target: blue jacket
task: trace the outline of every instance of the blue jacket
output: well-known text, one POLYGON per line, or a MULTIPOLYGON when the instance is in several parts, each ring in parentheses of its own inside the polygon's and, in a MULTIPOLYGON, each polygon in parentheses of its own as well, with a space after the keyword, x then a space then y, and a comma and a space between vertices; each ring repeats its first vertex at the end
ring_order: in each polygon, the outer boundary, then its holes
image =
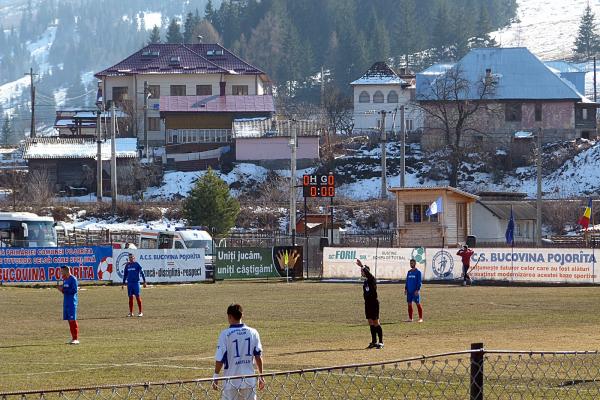
POLYGON ((405 288, 408 293, 412 293, 417 290, 420 290, 422 283, 422 274, 418 269, 414 268, 414 269, 409 270, 407 274, 405 288))
POLYGON ((123 276, 123 285, 126 281, 130 284, 138 284, 140 280, 140 275, 145 284, 146 280, 143 270, 141 266, 138 262, 128 262, 125 266, 123 276))

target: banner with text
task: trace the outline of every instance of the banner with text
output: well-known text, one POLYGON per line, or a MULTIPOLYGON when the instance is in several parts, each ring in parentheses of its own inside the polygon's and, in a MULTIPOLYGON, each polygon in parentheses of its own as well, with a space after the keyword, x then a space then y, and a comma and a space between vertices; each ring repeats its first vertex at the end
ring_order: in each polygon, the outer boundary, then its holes
POLYGON ((205 255, 203 247, 198 249, 115 249, 113 255, 115 262, 115 270, 111 272, 107 278, 116 283, 123 281, 123 271, 125 266, 128 261, 128 253, 134 254, 136 260, 141 266, 144 272, 147 282, 194 282, 206 280, 205 255))
POLYGON ((215 275, 216 279, 235 279, 268 278, 294 277, 301 278, 303 275, 303 251, 301 246, 277 246, 268 248, 254 247, 217 248, 216 269, 215 275))
POLYGON ((98 274, 102 269, 107 270, 112 268, 112 246, 91 246, 87 247, 54 247, 32 248, 0 248, 0 282, 14 283, 21 282, 48 282, 62 280, 60 267, 67 264, 71 269, 71 273, 79 280, 98 280, 98 274))
MULTIPOLYGON (((596 258, 593 249, 569 249, 521 248, 512 250, 511 248, 475 248, 470 261, 471 269, 469 274, 473 279, 539 283, 599 283, 596 271, 596 258)), ((459 249, 426 249, 429 257, 425 275, 425 280, 449 280, 462 278, 462 260, 456 253, 459 249)))
POLYGON ((360 269, 356 264, 356 259, 358 259, 364 264, 369 266, 371 272, 378 279, 402 280, 406 278, 406 274, 410 268, 409 262, 412 257, 417 261, 417 268, 423 271, 426 259, 426 253, 424 248, 381 248, 377 249, 373 248, 341 248, 325 247, 323 250, 323 278, 332 279, 357 279, 361 277, 361 273, 360 269))

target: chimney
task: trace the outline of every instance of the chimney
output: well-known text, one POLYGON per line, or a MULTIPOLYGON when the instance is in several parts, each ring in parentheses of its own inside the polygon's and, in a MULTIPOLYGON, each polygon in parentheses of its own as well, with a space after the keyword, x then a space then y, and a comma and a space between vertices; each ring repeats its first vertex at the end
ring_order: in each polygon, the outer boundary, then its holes
POLYGON ((226 82, 223 81, 219 83, 220 85, 220 96, 225 96, 226 94, 226 82))

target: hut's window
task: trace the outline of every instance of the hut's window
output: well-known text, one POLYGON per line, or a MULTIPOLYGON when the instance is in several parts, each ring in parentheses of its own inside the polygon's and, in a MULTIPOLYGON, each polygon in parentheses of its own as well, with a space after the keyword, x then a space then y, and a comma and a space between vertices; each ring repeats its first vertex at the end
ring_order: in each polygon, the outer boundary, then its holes
POLYGON ((426 215, 429 204, 405 204, 405 222, 408 223, 434 222, 438 222, 438 216, 437 214, 429 216, 426 215))

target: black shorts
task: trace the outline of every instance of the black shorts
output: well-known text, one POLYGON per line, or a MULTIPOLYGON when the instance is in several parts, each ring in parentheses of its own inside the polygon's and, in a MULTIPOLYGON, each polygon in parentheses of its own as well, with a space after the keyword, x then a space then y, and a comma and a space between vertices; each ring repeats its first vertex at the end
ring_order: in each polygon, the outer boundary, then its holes
POLYGON ((374 300, 372 301, 366 301, 365 304, 365 318, 375 320, 379 319, 379 302, 378 300, 374 300))

